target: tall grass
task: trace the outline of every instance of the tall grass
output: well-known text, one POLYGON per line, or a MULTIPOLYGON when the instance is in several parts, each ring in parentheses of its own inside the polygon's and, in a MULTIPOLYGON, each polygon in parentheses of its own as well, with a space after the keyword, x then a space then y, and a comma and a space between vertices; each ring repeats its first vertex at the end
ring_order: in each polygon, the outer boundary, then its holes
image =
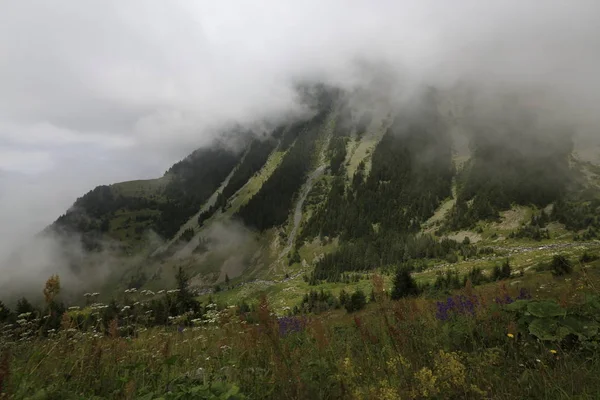
MULTIPOLYGON (((22 340, 2 343, 0 362, 0 390, 6 398, 67 399, 132 398, 265 399, 538 399, 600 399, 600 356, 596 342, 566 347, 556 343, 545 344, 520 329, 514 315, 504 311, 501 299, 518 297, 521 289, 501 284, 491 284, 454 293, 459 298, 476 300, 473 306, 458 307, 441 319, 438 304, 449 300, 416 298, 391 301, 384 291, 380 280, 374 278, 375 299, 362 312, 350 314, 337 310, 314 316, 277 318, 263 296, 255 313, 240 317, 232 308, 220 310, 211 322, 183 329, 175 327, 140 329, 130 337, 121 337, 119 327, 112 325, 107 336, 73 329, 65 318, 64 328, 46 338, 27 336, 22 340)), ((592 294, 596 276, 580 274, 561 281, 573 290, 547 294, 559 298, 565 307, 575 310, 585 294, 592 294)), ((534 280, 528 289, 536 297, 539 284, 534 280)))

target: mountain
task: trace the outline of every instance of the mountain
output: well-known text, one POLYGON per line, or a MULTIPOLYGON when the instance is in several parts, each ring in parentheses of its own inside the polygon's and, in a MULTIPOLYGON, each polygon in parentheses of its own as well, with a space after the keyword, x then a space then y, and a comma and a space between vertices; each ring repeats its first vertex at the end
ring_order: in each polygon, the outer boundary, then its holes
POLYGON ((224 133, 221 140, 197 150, 170 168, 161 178, 99 186, 81 197, 43 233, 67 241, 79 240, 85 256, 70 260, 71 269, 83 277, 98 265, 85 261, 108 253, 113 261, 106 278, 94 286, 107 298, 128 288, 167 289, 175 285, 175 270, 182 265, 192 276, 192 283, 200 294, 228 288, 235 301, 265 290, 275 296, 288 289, 280 305, 293 305, 303 294, 297 281, 310 286, 347 281, 351 274, 379 269, 385 271, 410 260, 425 268, 452 261, 483 257, 481 249, 564 235, 593 239, 600 226, 599 166, 574 157, 573 130, 568 127, 546 126, 535 119, 529 108, 510 102, 492 117, 483 118, 450 94, 429 89, 409 103, 395 104, 367 90, 350 93, 320 85, 305 96, 311 107, 311 114, 259 133, 239 128, 224 133))

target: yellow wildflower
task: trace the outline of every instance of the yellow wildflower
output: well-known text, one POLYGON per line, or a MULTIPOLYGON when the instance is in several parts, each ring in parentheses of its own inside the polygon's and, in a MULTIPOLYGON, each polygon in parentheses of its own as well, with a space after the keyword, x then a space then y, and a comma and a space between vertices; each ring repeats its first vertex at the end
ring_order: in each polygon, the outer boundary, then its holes
POLYGON ((553 354, 557 354, 557 351, 553 349, 549 351, 553 354))
POLYGON ((466 368, 461 362, 458 354, 453 352, 448 353, 440 350, 436 358, 434 370, 437 378, 440 382, 441 387, 445 390, 449 390, 452 388, 460 388, 464 387, 466 378, 466 368))
POLYGON ((514 339, 514 335, 512 333, 508 333, 507 336, 512 339, 513 337, 514 339))
POLYGON ((417 382, 417 387, 413 389, 414 393, 414 397, 428 397, 437 395, 439 393, 439 389, 436 384, 437 378, 429 368, 425 367, 420 370, 421 371, 416 372, 414 376, 417 382))

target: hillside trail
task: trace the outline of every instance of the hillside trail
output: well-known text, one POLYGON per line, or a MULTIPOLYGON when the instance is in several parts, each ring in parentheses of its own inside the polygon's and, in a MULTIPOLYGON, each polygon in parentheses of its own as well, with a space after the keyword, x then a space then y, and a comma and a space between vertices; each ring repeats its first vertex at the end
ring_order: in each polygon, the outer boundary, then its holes
POLYGON ((295 207, 293 219, 293 226, 289 236, 287 245, 282 251, 279 256, 278 261, 280 260, 290 252, 294 243, 302 218, 302 209, 305 201, 316 180, 325 172, 326 165, 321 165, 310 174, 303 187, 295 207))

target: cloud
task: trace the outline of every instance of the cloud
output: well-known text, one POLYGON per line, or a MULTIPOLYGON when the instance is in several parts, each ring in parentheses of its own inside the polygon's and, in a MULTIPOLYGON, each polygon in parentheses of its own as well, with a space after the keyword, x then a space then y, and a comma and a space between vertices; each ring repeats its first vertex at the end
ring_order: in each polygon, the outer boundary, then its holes
POLYGON ((569 4, 559 1, 523 1, 481 2, 466 0, 445 3, 429 0, 419 2, 375 0, 283 1, 134 1, 130 2, 106 1, 77 2, 64 0, 51 3, 42 1, 5 3, 0 18, 0 49, 2 53, 0 81, 0 122, 24 125, 20 131, 25 142, 39 139, 38 126, 53 127, 43 135, 57 141, 78 136, 80 141, 99 142, 104 138, 177 158, 214 135, 217 124, 231 119, 244 123, 265 116, 276 115, 294 106, 293 79, 311 77, 349 85, 363 79, 364 70, 356 67, 359 59, 372 63, 388 63, 403 82, 448 85, 464 79, 498 85, 550 86, 576 102, 576 109, 593 108, 589 101, 598 97, 600 83, 592 79, 599 64, 600 4, 591 0, 569 4))
POLYGON ((83 135, 76 131, 69 129, 59 127, 48 122, 37 122, 30 125, 26 125, 10 124, 0 125, 0 136, 3 141, 17 145, 38 147, 43 146, 55 147, 81 144, 98 146, 102 148, 120 148, 132 146, 134 142, 132 138, 114 135, 109 133, 97 133, 93 132, 83 135))
POLYGON ((0 169, 6 171, 13 171, 31 174, 34 173, 38 173, 49 169, 53 163, 51 157, 47 152, 5 148, 0 147, 0 169))
POLYGON ((93 0, 82 2, 73 0, 1 2, 0 9, 0 184, 0 237, 13 239, 12 228, 33 233, 61 213, 81 194, 98 184, 160 175, 169 165, 218 135, 220 125, 227 122, 249 123, 286 114, 297 108, 294 83, 302 79, 314 79, 349 87, 361 85, 384 69, 389 76, 382 86, 400 98, 423 84, 449 88, 462 81, 488 90, 485 98, 494 100, 497 90, 537 91, 536 99, 547 116, 576 120, 592 135, 597 134, 600 97, 600 4, 597 0, 570 2, 555 0, 454 1, 332 0, 193 1, 175 0, 93 0))

